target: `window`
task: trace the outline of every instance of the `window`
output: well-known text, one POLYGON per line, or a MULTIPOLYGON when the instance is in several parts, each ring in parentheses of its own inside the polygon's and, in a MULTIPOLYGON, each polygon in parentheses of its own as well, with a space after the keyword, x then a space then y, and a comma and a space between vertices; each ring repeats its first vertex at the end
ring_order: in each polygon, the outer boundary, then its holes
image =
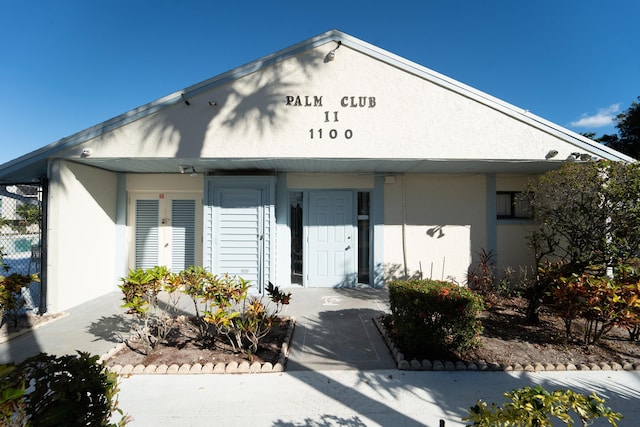
POLYGON ((370 278, 369 262, 370 256, 370 193, 366 192, 358 192, 358 213, 357 218, 358 240, 358 282, 364 284, 369 284, 370 278))
POLYGON ((291 282, 295 284, 303 285, 303 192, 290 192, 290 209, 289 224, 291 231, 291 282))
POLYGON ((531 212, 529 200, 523 192, 497 192, 496 201, 497 218, 515 218, 513 219, 522 218, 531 218, 531 212))

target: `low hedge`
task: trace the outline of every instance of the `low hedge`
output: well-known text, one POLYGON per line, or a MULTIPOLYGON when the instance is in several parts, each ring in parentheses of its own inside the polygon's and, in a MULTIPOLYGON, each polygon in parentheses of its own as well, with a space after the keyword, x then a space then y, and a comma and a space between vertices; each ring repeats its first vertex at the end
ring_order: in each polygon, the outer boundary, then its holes
POLYGON ((468 289, 449 282, 430 280, 412 280, 408 281, 393 281, 388 284, 392 317, 402 348, 412 356, 417 357, 453 351, 461 351, 478 345, 478 335, 482 332, 482 325, 476 316, 484 309, 484 303, 482 298, 468 289))
POLYGON ((118 408, 118 377, 98 361, 98 357, 79 351, 77 355, 56 356, 42 353, 17 364, 0 364, 0 426, 41 427, 66 426, 118 427, 124 426, 132 419, 118 408))

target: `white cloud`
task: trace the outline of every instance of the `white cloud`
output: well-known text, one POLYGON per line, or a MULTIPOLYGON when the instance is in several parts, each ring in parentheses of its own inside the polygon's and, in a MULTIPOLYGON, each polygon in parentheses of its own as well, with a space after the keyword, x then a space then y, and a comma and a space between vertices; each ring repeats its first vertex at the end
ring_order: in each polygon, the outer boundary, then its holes
POLYGON ((596 114, 592 115, 583 114, 579 119, 570 123, 570 126, 586 128, 595 128, 609 126, 613 124, 613 120, 620 111, 620 102, 598 110, 596 114))

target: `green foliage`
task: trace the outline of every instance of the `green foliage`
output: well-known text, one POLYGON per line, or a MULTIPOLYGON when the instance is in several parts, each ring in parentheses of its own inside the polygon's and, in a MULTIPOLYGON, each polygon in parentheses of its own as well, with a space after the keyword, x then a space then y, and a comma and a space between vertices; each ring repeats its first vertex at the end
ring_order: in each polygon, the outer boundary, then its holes
POLYGON ((131 420, 128 416, 124 416, 118 406, 117 394, 118 390, 116 374, 111 372, 98 362, 98 356, 91 356, 80 351, 77 355, 70 355, 58 357, 42 353, 17 365, 0 365, 0 424, 10 426, 107 426, 123 426, 131 420), (110 423, 110 419, 117 413, 122 417, 117 424, 110 423))
POLYGON ((5 262, 4 264, 4 256, 6 255, 4 252, 4 248, 2 247, 0 247, 0 270, 4 271, 5 273, 8 272, 9 272, 10 268, 5 262))
POLYGON ((150 354, 158 343, 163 342, 171 331, 173 324, 173 319, 163 310, 158 306, 158 295, 162 292, 167 292, 172 310, 175 312, 178 301, 177 297, 171 296, 177 293, 179 286, 176 277, 165 266, 157 266, 150 269, 138 269, 131 271, 126 278, 122 278, 119 287, 123 294, 124 303, 121 308, 127 308, 127 313, 133 316, 136 321, 133 326, 134 336, 142 345, 144 354, 150 354))
POLYGON ((279 313, 282 309, 284 305, 288 305, 290 301, 291 297, 291 292, 281 291, 277 285, 276 287, 273 283, 269 282, 266 288, 266 291, 270 298, 272 302, 276 304, 277 307, 275 313, 279 313))
POLYGON ((619 135, 604 135, 596 140, 627 155, 636 159, 640 159, 640 103, 633 101, 629 109, 617 115, 615 120, 619 135))
POLYGON ((514 268, 510 266, 506 266, 503 271, 502 275, 496 286, 496 293, 499 295, 509 297, 521 297, 525 295, 527 290, 531 287, 535 280, 535 269, 529 266, 521 266, 514 268))
POLYGON ((549 392, 540 386, 525 387, 503 394, 510 401, 498 407, 494 402, 489 406, 484 402, 479 400, 476 405, 470 408, 469 416, 462 420, 473 422, 466 427, 551 427, 553 416, 569 427, 574 426, 574 421, 570 414, 575 413, 580 419, 582 426, 587 426, 587 422, 599 418, 605 418, 612 426, 617 427, 616 421, 622 419, 622 414, 615 412, 605 405, 605 400, 594 393, 588 396, 568 390, 560 390, 549 392))
POLYGON ((36 204, 19 204, 16 209, 16 213, 21 220, 28 225, 35 224, 39 223, 40 219, 41 211, 40 207, 36 204))
POLYGON ((478 335, 483 331, 477 316, 483 308, 483 298, 468 289, 452 283, 430 280, 413 280, 411 281, 394 281, 389 284, 389 293, 392 317, 395 326, 398 331, 403 348, 416 357, 429 353, 443 351, 459 351, 478 345, 478 335))
POLYGON ((495 291, 496 279, 496 275, 495 252, 483 249, 482 248, 478 254, 479 258, 473 269, 467 273, 467 286, 471 289, 480 293, 486 295, 495 291))
POLYGON ((0 425, 4 426, 19 427, 23 427, 28 425, 27 406, 24 396, 25 392, 25 387, 24 380, 20 381, 10 381, 9 378, 15 372, 16 367, 12 365, 0 365, 0 425))
POLYGON ((11 317, 16 325, 19 317, 20 311, 24 306, 25 302, 21 293, 22 289, 28 286, 32 282, 39 282, 38 274, 26 275, 14 273, 7 276, 0 276, 0 327, 3 323, 5 315, 11 317))
POLYGON ((637 278, 633 280, 626 280, 622 277, 615 278, 601 277, 585 273, 560 278, 552 293, 558 314, 564 319, 567 335, 571 334, 571 322, 578 317, 586 318, 587 324, 584 335, 584 344, 595 344, 612 329, 617 326, 626 328, 631 331, 636 330, 640 320, 640 282, 637 278))
POLYGON ((286 293, 270 283, 266 290, 276 309, 271 313, 261 297, 249 296, 250 282, 241 278, 228 275, 215 275, 200 266, 191 266, 177 274, 170 274, 165 267, 155 267, 151 269, 131 271, 127 278, 122 279, 121 289, 125 300, 124 308, 137 319, 134 338, 142 343, 146 354, 150 354, 172 329, 175 319, 158 306, 158 297, 160 293, 166 294, 171 303, 170 307, 175 307, 181 294, 187 295, 193 301, 195 312, 194 323, 198 334, 198 338, 202 343, 224 337, 235 350, 245 352, 250 355, 256 352, 260 342, 278 320, 277 315, 284 305, 290 302, 291 292, 286 293))
MULTIPOLYGON (((581 274, 589 270, 597 269, 596 275, 604 275, 607 269, 628 263, 640 250, 640 175, 640 163, 628 164, 617 162, 602 161, 585 163, 566 163, 558 170, 547 172, 529 186, 530 202, 535 219, 539 225, 529 237, 538 266, 550 259, 561 263, 561 275, 581 274)), ((537 319, 537 304, 548 290, 546 281, 540 280, 531 289, 528 319, 534 323, 537 319)))

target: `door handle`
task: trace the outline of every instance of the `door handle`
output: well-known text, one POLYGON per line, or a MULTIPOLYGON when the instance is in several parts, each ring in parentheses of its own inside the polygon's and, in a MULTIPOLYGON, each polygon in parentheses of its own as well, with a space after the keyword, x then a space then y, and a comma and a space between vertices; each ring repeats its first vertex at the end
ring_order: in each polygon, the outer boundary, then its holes
POLYGON ((349 245, 345 248, 345 252, 346 250, 350 250, 351 248, 351 246, 349 245))

